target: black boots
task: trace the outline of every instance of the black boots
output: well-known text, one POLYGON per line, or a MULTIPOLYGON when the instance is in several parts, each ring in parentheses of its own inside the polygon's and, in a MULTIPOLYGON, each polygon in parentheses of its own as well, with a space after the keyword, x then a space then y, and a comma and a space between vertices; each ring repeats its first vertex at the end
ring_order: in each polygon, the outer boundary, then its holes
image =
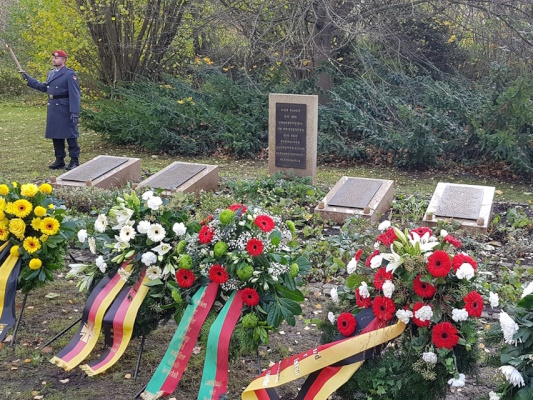
POLYGON ((65 168, 68 171, 73 169, 79 166, 79 159, 77 158, 71 158, 69 165, 65 168))
POLYGON ((52 170, 61 169, 65 167, 64 159, 62 158, 58 158, 56 157, 55 161, 53 164, 49 165, 49 169, 54 169, 52 170))

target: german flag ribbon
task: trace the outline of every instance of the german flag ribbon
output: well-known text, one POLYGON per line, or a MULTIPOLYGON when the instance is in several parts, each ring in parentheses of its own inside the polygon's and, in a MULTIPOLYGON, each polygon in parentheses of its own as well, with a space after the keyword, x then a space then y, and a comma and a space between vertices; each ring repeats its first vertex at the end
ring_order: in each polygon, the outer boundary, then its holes
MULTIPOLYGON (((96 344, 102 327, 102 321, 107 310, 113 301, 117 296, 125 284, 125 282, 117 272, 112 276, 108 275, 101 280, 91 293, 87 301, 82 314, 82 319, 78 331, 68 344, 54 357, 50 361, 68 372, 82 362, 90 353, 96 344)), ((121 266, 128 271, 132 268, 126 262, 121 266)))
POLYGON ((103 320, 103 324, 112 327, 113 333, 112 345, 106 349, 100 358, 88 364, 81 365, 80 368, 86 372, 88 376, 93 376, 102 373, 115 364, 123 354, 127 347, 132 336, 135 320, 139 309, 150 288, 144 284, 151 280, 143 272, 140 276, 136 284, 131 287, 123 287, 119 295, 114 301, 103 320))
POLYGON ((372 315, 371 318, 365 308, 358 315, 358 326, 360 318, 367 317, 366 326, 353 336, 320 346, 285 359, 265 371, 251 382, 242 394, 242 400, 268 400, 279 399, 273 388, 290 382, 306 375, 310 375, 296 398, 300 400, 322 400, 326 399, 352 376, 365 360, 372 357, 375 351, 382 345, 400 335, 405 329, 405 324, 399 320, 395 325, 383 327, 372 315))
POLYGON ((21 261, 19 256, 10 255, 11 244, 6 242, 0 246, 0 260, 4 260, 0 267, 0 343, 4 340, 10 328, 14 325, 16 320, 15 313, 15 302, 18 276, 20 272, 21 261))
POLYGON ((228 361, 229 345, 232 333, 240 317, 243 305, 241 290, 232 293, 214 322, 211 327, 209 332, 204 366, 198 400, 205 400, 218 399, 227 392, 228 370, 228 361))
POLYGON ((169 394, 173 392, 180 381, 196 342, 202 326, 216 298, 219 287, 219 283, 211 282, 210 284, 199 289, 192 298, 192 303, 188 305, 183 315, 165 355, 141 396, 145 400, 153 400, 169 394))

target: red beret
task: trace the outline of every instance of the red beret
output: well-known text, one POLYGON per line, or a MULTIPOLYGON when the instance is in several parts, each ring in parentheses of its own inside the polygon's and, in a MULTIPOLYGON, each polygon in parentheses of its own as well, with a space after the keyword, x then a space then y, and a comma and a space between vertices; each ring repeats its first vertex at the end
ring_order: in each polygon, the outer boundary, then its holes
POLYGON ((54 50, 56 51, 52 52, 52 56, 61 57, 63 57, 67 58, 67 53, 65 51, 61 50, 54 50))

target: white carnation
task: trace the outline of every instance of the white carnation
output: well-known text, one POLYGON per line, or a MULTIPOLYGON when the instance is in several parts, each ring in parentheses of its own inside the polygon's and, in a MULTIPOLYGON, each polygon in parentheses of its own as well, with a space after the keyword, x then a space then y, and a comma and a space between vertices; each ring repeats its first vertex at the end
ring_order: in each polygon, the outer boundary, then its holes
POLYGON ((84 243, 87 238, 87 231, 85 229, 81 229, 83 230, 78 231, 77 235, 79 242, 84 243))
POLYGON ((147 252, 142 254, 141 259, 142 263, 147 266, 149 266, 153 264, 157 261, 157 257, 153 252, 149 251, 147 252))
POLYGON ((388 220, 386 220, 382 222, 378 225, 378 230, 380 231, 384 231, 390 227, 391 226, 391 222, 388 220))
POLYGON ((339 301, 337 287, 335 286, 331 289, 330 294, 333 302, 335 302, 335 303, 339 301))
POLYGON ((388 298, 391 298, 395 288, 395 285, 390 280, 386 280, 383 284, 382 288, 384 296, 388 298))
POLYGON ((106 272, 107 266, 106 262, 104 260, 103 255, 102 257, 101 255, 96 258, 95 263, 96 265, 102 273, 104 273, 106 272))
POLYGON ((401 321, 406 324, 408 324, 413 315, 412 311, 410 310, 405 310, 401 309, 396 311, 396 317, 401 321))
POLYGON ((149 221, 143 220, 139 222, 137 226, 137 231, 141 234, 146 234, 148 231, 151 225, 151 224, 149 221))
POLYGON ((452 318, 455 322, 466 321, 468 318, 468 313, 466 309, 455 309, 455 307, 452 311, 452 318))
POLYGON ((448 384, 453 387, 461 387, 465 386, 465 375, 463 374, 459 374, 458 378, 450 378, 452 379, 448 380, 448 384))
POLYGON ((414 313, 415 317, 421 321, 426 321, 431 320, 433 316, 433 312, 430 306, 426 305, 419 309, 414 313))
POLYGON ((499 305, 499 297, 498 293, 489 292, 489 299, 490 305, 492 308, 500 306, 499 305))
POLYGON ((154 191, 149 190, 145 192, 142 195, 142 199, 146 201, 152 197, 154 193, 152 192, 154 191))
POLYGON ((437 354, 433 352, 424 352, 422 355, 422 357, 423 361, 429 364, 436 364, 437 362, 437 354))
POLYGON ((363 281, 359 287, 359 293, 362 298, 369 298, 370 296, 367 283, 363 281))
POLYGON ((372 257, 370 264, 371 269, 375 269, 381 267, 383 259, 383 257, 379 254, 372 257))
POLYGON ((161 198, 157 196, 152 196, 154 197, 150 197, 147 202, 147 206, 154 211, 159 209, 162 204, 162 200, 161 198))
POLYGON ((348 274, 352 274, 356 271, 357 265, 357 261, 355 258, 351 258, 347 266, 347 272, 348 274))
POLYGON ((186 233, 187 229, 185 225, 181 222, 177 223, 175 223, 172 228, 176 236, 182 236, 186 233))
POLYGON ((456 272, 456 275, 458 279, 465 279, 468 281, 474 277, 475 273, 475 271, 472 265, 468 263, 463 263, 458 269, 456 272))
POLYGON ((328 319, 332 325, 334 324, 336 319, 334 314, 333 312, 329 312, 328 315, 328 319))

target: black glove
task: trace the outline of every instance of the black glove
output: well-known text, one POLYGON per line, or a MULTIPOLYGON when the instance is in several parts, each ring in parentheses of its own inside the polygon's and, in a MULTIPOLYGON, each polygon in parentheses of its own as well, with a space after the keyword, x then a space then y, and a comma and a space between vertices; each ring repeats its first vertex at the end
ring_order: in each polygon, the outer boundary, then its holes
POLYGON ((77 125, 78 123, 78 118, 79 118, 78 114, 72 114, 71 113, 70 118, 73 123, 73 124, 77 125))
POLYGON ((26 81, 28 81, 30 78, 30 76, 24 71, 20 71, 22 78, 26 81))

